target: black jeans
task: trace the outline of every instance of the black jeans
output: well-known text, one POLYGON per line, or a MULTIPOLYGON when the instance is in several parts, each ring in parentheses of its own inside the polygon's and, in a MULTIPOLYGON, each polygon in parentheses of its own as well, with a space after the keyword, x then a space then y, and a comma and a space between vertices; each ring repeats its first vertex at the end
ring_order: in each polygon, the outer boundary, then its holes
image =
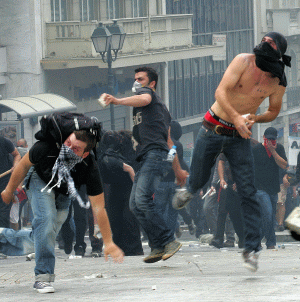
POLYGON ((217 229, 215 239, 221 242, 225 241, 224 240, 224 235, 226 219, 228 214, 230 218, 233 225, 235 231, 239 238, 239 242, 243 245, 244 241, 244 222, 242 212, 240 199, 238 195, 231 187, 230 184, 227 189, 220 189, 219 196, 219 205, 217 223, 217 229))
MULTIPOLYGON (((102 250, 103 245, 102 240, 94 237, 94 220, 93 216, 92 207, 88 209, 82 208, 79 204, 77 200, 72 200, 72 203, 70 207, 68 216, 61 229, 61 235, 64 242, 68 244, 72 244, 74 236, 74 230, 75 232, 75 241, 74 252, 81 246, 86 250, 86 244, 84 240, 85 232, 86 234, 87 227, 89 227, 89 237, 91 244, 92 250, 102 250), (71 227, 72 209, 73 207, 74 211, 74 216, 75 230, 71 227)), ((79 191, 80 197, 81 195, 82 200, 87 200, 87 196, 85 190, 85 186, 82 186, 79 191)))
POLYGON ((129 202, 131 191, 132 185, 132 181, 127 177, 123 179, 122 184, 104 184, 105 201, 105 205, 111 228, 114 243, 120 247, 123 251, 126 257, 127 256, 144 255, 141 241, 140 226, 138 221, 134 215, 129 208, 129 202))

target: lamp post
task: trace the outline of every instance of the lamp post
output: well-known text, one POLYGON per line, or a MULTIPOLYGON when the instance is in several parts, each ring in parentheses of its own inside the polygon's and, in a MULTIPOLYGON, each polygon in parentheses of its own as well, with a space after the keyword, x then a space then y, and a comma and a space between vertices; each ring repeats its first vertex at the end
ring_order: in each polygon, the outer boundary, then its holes
MULTIPOLYGON (((112 69, 112 62, 116 61, 117 57, 118 51, 122 49, 126 34, 124 31, 123 27, 119 26, 116 20, 114 20, 112 25, 105 26, 100 22, 98 26, 94 31, 91 37, 95 49, 97 53, 100 53, 103 62, 108 64, 108 93, 113 95, 114 91, 114 79, 112 69)), ((114 105, 110 103, 111 128, 111 130, 115 130, 114 105)))

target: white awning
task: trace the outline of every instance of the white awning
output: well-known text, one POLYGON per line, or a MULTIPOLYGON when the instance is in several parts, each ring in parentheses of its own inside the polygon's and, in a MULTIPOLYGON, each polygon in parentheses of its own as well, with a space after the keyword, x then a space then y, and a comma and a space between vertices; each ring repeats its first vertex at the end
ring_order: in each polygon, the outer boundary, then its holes
POLYGON ((74 110, 77 108, 75 104, 63 97, 55 94, 46 94, 42 94, 34 95, 26 97, 22 97, 12 98, 4 100, 0 100, 0 113, 15 111, 18 115, 18 119, 21 120, 25 118, 47 115, 54 112, 69 111, 74 110))

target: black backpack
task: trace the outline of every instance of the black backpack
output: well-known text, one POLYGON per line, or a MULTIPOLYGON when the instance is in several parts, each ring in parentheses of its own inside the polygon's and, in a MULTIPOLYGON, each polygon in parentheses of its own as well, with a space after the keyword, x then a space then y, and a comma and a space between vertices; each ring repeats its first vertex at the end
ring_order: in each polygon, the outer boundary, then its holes
POLYGON ((96 137, 96 141, 99 142, 101 138, 101 125, 96 118, 91 118, 83 114, 66 112, 57 112, 43 117, 40 121, 41 129, 35 135, 35 139, 43 141, 51 141, 56 144, 57 148, 60 149, 65 140, 76 130, 85 130, 90 132, 96 137))

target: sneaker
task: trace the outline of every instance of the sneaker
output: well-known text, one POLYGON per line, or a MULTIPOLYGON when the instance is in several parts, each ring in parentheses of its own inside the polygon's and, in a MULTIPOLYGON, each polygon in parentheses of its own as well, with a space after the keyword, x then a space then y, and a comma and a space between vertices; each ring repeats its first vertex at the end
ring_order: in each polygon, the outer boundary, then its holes
POLYGON ((244 250, 242 255, 243 257, 244 262, 243 266, 253 272, 256 272, 258 268, 258 262, 259 252, 253 253, 255 252, 249 252, 245 250, 244 250))
POLYGON ((184 208, 192 199, 193 198, 193 194, 189 192, 186 188, 182 188, 180 189, 176 189, 176 192, 173 198, 172 203, 173 208, 177 210, 184 208))
POLYGON ((228 240, 224 242, 223 246, 226 247, 235 247, 234 241, 232 241, 228 240))
POLYGON ((78 256, 82 256, 82 258, 85 254, 85 248, 84 250, 83 246, 78 246, 77 248, 76 246, 76 250, 74 247, 75 253, 75 255, 78 256))
POLYGON ((212 239, 210 243, 208 244, 211 246, 213 246, 219 249, 222 248, 223 248, 223 241, 221 241, 217 239, 212 239))
POLYGON ((94 248, 96 249, 92 249, 91 256, 95 258, 103 256, 102 255, 102 249, 98 249, 94 248))
POLYGON ((195 228, 193 224, 194 223, 192 223, 188 225, 188 227, 190 235, 194 235, 195 233, 195 228))
POLYGON ((73 243, 71 242, 64 242, 64 246, 63 247, 64 251, 67 255, 70 254, 71 254, 73 247, 73 243))
POLYGON ((52 285, 49 283, 48 282, 36 281, 34 284, 33 288, 39 293, 54 293, 55 291, 52 285))
POLYGON ((182 246, 183 245, 175 240, 169 243, 165 246, 164 253, 162 257, 163 260, 166 260, 173 256, 182 246))
POLYGON ((161 248, 157 248, 159 249, 153 249, 149 255, 142 260, 146 263, 153 263, 161 260, 163 255, 164 255, 165 251, 165 249, 161 248))

